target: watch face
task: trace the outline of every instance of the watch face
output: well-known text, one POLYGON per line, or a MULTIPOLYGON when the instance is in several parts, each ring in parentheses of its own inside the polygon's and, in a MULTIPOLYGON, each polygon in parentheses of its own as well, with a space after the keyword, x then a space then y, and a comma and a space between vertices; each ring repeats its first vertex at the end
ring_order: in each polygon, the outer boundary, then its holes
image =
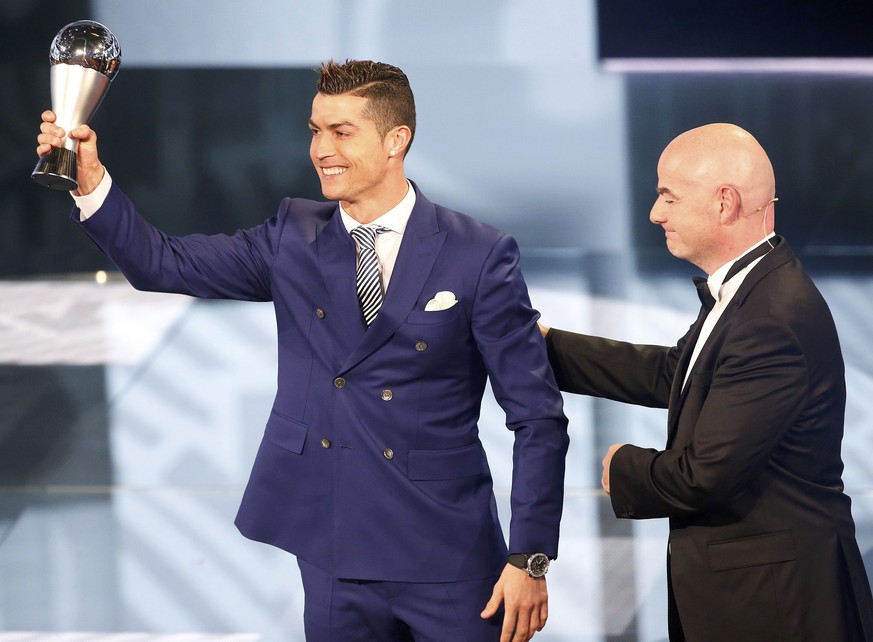
POLYGON ((528 565, 529 574, 533 577, 541 577, 545 575, 549 567, 549 559, 547 555, 540 553, 538 553, 533 555, 529 558, 528 565))

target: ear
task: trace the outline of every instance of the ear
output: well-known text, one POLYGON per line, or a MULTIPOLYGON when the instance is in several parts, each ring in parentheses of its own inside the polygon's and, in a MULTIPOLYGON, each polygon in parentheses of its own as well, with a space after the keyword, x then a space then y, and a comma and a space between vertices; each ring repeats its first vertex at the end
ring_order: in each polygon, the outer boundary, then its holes
POLYGON ((722 225, 731 225, 739 219, 742 210, 741 199, 739 192, 735 187, 728 185, 723 185, 718 190, 717 197, 718 201, 720 221, 722 225))
POLYGON ((406 149, 411 141, 411 131, 408 126, 402 125, 396 127, 389 132, 386 137, 386 145, 388 149, 389 156, 401 159, 405 156, 406 149))

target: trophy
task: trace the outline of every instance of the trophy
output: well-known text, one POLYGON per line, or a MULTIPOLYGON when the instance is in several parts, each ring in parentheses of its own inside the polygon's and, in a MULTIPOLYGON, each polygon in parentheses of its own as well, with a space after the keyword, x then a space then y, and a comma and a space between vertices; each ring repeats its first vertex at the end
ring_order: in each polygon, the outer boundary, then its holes
MULTIPOLYGON (((95 21, 84 20, 72 23, 64 27, 53 40, 50 51, 52 108, 57 117, 56 124, 68 132, 80 125, 88 122, 99 106, 111 82, 119 70, 121 57, 120 44, 107 27, 95 21)), ((40 158, 31 176, 39 184, 58 190, 73 190, 78 187, 76 153, 78 142, 66 136, 61 145, 40 158)))

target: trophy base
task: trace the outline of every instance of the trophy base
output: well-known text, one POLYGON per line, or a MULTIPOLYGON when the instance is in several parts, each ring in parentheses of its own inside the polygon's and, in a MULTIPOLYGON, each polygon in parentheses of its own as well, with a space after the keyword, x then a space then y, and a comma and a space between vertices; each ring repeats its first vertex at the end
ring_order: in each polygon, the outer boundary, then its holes
POLYGON ((47 154, 40 158, 32 174, 32 178, 41 185, 60 191, 70 191, 78 188, 77 175, 76 153, 64 147, 54 148, 47 154))

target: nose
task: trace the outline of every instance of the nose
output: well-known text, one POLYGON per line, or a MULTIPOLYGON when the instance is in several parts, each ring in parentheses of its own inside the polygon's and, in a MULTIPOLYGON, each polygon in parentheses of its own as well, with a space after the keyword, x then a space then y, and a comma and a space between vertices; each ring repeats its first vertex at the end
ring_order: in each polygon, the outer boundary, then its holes
POLYGON ((654 203, 650 211, 649 219, 653 224, 660 225, 664 223, 666 219, 662 213, 659 204, 660 199, 657 199, 654 203))
POLYGON ((311 150, 311 155, 318 159, 323 159, 333 155, 333 147, 330 141, 330 136, 317 135, 312 137, 311 150))

